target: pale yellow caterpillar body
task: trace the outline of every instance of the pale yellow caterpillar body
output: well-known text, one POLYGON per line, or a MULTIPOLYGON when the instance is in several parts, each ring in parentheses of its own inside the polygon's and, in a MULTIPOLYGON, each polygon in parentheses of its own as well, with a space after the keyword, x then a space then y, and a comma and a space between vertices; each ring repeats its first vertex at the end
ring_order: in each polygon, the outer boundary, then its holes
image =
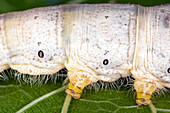
POLYGON ((150 99, 152 95, 157 89, 161 89, 165 87, 170 88, 170 18, 170 4, 160 6, 148 7, 143 7, 138 5, 122 4, 96 4, 94 5, 84 4, 82 5, 62 5, 31 9, 25 11, 9 13, 0 15, 0 71, 11 68, 25 74, 35 75, 52 74, 57 72, 64 67, 68 69, 68 76, 70 81, 69 88, 65 91, 76 99, 79 99, 84 87, 99 80, 110 82, 114 81, 122 77, 126 77, 132 74, 135 79, 134 87, 137 92, 137 96, 138 100, 136 101, 138 105, 147 105, 151 103, 150 99))

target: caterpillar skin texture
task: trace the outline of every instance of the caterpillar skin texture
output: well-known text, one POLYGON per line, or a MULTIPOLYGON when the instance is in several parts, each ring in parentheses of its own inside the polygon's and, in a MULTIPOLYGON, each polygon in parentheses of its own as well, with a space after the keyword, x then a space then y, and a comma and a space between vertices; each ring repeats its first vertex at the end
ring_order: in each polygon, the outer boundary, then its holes
POLYGON ((160 6, 148 7, 144 7, 136 5, 124 4, 99 4, 91 5, 85 4, 83 5, 63 5, 39 8, 18 12, 9 13, 0 15, 0 71, 11 68, 22 73, 33 75, 52 74, 57 72, 62 68, 66 67, 68 71, 68 76, 70 81, 69 88, 65 91, 76 99, 80 98, 83 88, 88 85, 99 80, 110 82, 114 81, 122 77, 126 77, 132 74, 135 79, 134 87, 137 92, 137 96, 138 100, 135 102, 139 105, 147 105, 151 103, 150 99, 155 90, 166 87, 170 88, 170 20, 170 4, 160 6))

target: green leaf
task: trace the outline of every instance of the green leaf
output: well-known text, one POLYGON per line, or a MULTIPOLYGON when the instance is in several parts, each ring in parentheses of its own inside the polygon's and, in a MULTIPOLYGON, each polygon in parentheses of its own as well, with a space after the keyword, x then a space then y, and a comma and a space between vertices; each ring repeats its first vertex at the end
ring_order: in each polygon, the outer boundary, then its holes
MULTIPOLYGON (((57 82, 55 85, 53 82, 49 81, 45 84, 39 85, 41 86, 33 85, 32 87, 29 85, 24 84, 20 85, 17 81, 12 78, 13 79, 11 79, 7 81, 1 81, 0 84, 0 112, 3 113, 14 113, 18 111, 29 104, 33 102, 39 98, 53 91, 57 90, 55 94, 48 96, 37 103, 29 105, 29 106, 24 112, 24 113, 28 113, 32 112, 37 113, 41 112, 44 113, 50 112, 48 113, 60 113, 66 96, 66 93, 63 91, 67 88, 65 86, 63 87, 62 84, 63 80, 57 80, 57 82), (59 91, 56 89, 60 89, 63 88, 62 90, 59 91)), ((112 88, 96 91, 92 88, 93 89, 85 89, 83 94, 82 95, 81 99, 77 100, 72 99, 68 111, 68 113, 88 113, 86 112, 93 113, 108 113, 113 112, 122 113, 129 113, 131 112, 136 113, 140 113, 151 112, 149 106, 142 106, 138 107, 135 103, 135 95, 131 89, 127 89, 122 87, 122 88, 116 90, 116 89, 112 88)), ((153 103, 159 112, 170 112, 170 105, 169 107, 170 101, 170 93, 165 93, 167 94, 162 94, 161 96, 157 95, 152 98, 153 102, 153 103)))
MULTIPOLYGON (((33 101, 40 97, 57 89, 59 89, 64 86, 62 86, 62 81, 57 81, 57 83, 55 84, 51 82, 49 82, 46 84, 45 84, 38 86, 36 85, 35 87, 33 84, 32 88, 30 85, 23 85, 25 84, 20 85, 16 80, 12 79, 11 79, 7 81, 0 81, 0 112, 7 113, 13 113, 17 111, 33 101)), ((63 102, 65 99, 66 93, 65 95, 64 88, 63 90, 56 92, 57 93, 53 95, 46 99, 42 99, 44 100, 40 102, 31 107, 30 109, 26 110, 26 112, 32 112, 30 111, 38 112, 42 111, 43 112, 60 112, 61 108, 62 108, 63 102)))

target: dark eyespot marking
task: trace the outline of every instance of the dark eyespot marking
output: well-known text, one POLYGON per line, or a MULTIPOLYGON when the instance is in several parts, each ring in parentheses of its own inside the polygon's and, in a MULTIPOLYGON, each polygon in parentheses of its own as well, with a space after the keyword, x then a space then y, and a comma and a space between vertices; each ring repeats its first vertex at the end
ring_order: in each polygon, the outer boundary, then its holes
POLYGON ((170 73, 170 68, 169 69, 168 67, 167 72, 170 73))
POLYGON ((41 58, 45 57, 44 56, 43 50, 42 52, 41 49, 38 53, 38 56, 41 58))
POLYGON ((109 63, 108 59, 105 59, 103 62, 104 65, 107 65, 109 63))

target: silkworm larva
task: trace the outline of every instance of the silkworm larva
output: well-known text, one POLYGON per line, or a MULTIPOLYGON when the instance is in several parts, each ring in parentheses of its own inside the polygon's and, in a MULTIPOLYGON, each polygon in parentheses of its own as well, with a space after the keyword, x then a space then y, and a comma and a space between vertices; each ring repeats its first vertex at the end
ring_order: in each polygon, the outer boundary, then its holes
POLYGON ((85 4, 83 5, 64 5, 32 9, 24 11, 4 14, 0 14, 0 71, 10 68, 26 74, 35 75, 56 73, 56 72, 65 67, 67 67, 69 80, 70 80, 69 87, 66 92, 76 99, 80 98, 83 88, 88 85, 99 80, 110 82, 114 81, 122 77, 126 77, 132 74, 135 79, 134 87, 137 92, 137 96, 138 100, 136 101, 138 105, 147 105, 151 103, 150 99, 155 90, 166 87, 170 88, 170 28, 169 30, 170 22, 170 4, 160 6, 148 7, 144 7, 136 5, 132 5, 128 4, 124 5, 116 4, 101 4, 91 5, 85 4))

